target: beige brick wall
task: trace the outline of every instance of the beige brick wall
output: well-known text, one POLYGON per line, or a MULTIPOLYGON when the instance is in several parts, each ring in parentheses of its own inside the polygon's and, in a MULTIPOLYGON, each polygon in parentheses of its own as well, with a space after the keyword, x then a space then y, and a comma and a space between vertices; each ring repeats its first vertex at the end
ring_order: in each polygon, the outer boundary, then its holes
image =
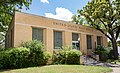
POLYGON ((81 44, 80 48, 83 53, 86 54, 87 53, 87 49, 86 38, 86 34, 81 34, 81 41, 80 39, 81 44))
POLYGON ((53 37, 52 39, 53 35, 53 30, 51 29, 45 29, 45 39, 46 37, 45 42, 45 47, 49 53, 50 52, 53 53, 53 37), (50 44, 49 45, 49 43, 50 43, 50 44))
MULTIPOLYGON (((18 47, 21 43, 22 42, 32 40, 32 27, 41 28, 44 30, 44 39, 45 49, 49 52, 53 53, 54 44, 53 33, 55 31, 62 31, 63 37, 63 45, 71 45, 72 47, 72 33, 78 33, 80 36, 80 50, 85 53, 92 53, 93 50, 94 50, 95 46, 95 44, 94 44, 97 38, 95 37, 98 36, 103 36, 103 37, 102 41, 104 46, 107 46, 107 39, 103 34, 96 30, 92 28, 81 25, 77 25, 73 23, 63 21, 59 20, 53 19, 48 18, 34 15, 23 13, 16 12, 15 15, 15 16, 12 22, 13 22, 11 27, 9 28, 14 27, 14 32, 13 30, 14 34, 13 40, 14 45, 11 47, 18 47), (92 35, 92 48, 94 49, 89 50, 87 50, 86 40, 86 36, 87 34, 92 35)), ((9 33, 9 29, 8 31, 6 37, 9 33)), ((7 47, 10 44, 6 44, 7 47)), ((9 40, 11 39, 8 39, 5 41, 9 40)))
POLYGON ((27 41, 32 40, 32 28, 30 26, 26 26, 18 24, 16 24, 15 27, 14 40, 14 47, 20 46, 21 42, 23 42, 27 41))
POLYGON ((67 31, 65 31, 64 34, 64 45, 70 45, 71 47, 72 43, 71 44, 72 41, 72 33, 67 31))

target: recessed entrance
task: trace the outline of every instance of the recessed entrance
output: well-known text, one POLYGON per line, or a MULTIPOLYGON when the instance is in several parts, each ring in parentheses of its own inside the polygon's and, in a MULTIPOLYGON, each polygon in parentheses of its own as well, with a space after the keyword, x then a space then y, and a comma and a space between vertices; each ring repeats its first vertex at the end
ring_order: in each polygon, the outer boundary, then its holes
POLYGON ((72 48, 75 49, 80 50, 80 41, 79 34, 76 33, 72 33, 72 48))

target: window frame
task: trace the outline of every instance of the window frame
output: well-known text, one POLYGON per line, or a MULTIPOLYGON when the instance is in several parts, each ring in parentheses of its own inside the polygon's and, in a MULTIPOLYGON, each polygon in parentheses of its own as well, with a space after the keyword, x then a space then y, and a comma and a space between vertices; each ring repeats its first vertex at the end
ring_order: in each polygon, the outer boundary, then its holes
POLYGON ((97 46, 102 46, 102 36, 97 36, 97 46), (99 42, 101 43, 98 43, 99 42))
POLYGON ((87 49, 92 49, 92 35, 86 35, 86 37, 87 49), (89 41, 89 42, 88 43, 88 41, 89 41))
POLYGON ((55 30, 53 31, 53 47, 54 47, 54 49, 58 50, 57 49, 61 49, 63 45, 63 32, 62 31, 57 31, 55 30), (60 43, 60 46, 58 46, 56 43, 56 42, 59 42, 60 43), (61 35, 59 35, 60 33, 61 35), (56 34, 57 34, 57 35, 56 34), (56 45, 57 45, 57 46, 56 45), (56 47, 57 47, 57 48, 56 47))
POLYGON ((41 41, 42 43, 44 43, 44 29, 43 28, 32 27, 32 40, 37 40, 37 41, 41 41), (35 33, 39 33, 39 35, 37 35, 37 37, 33 35, 35 35, 35 33), (34 32, 37 31, 37 32, 34 32), (37 39, 34 39, 37 38, 37 39), (43 32, 41 33, 41 32, 43 32), (41 35, 41 34, 43 34, 41 35), (35 29, 35 30, 34 29, 35 29), (42 37, 41 37, 42 36, 42 37), (35 37, 35 38, 34 37, 35 37), (39 37, 39 38, 38 38, 39 37), (42 40, 41 40, 42 39, 42 40))
POLYGON ((78 40, 80 37, 79 33, 72 33, 72 48, 78 50, 80 50, 80 40, 78 40), (77 35, 77 39, 74 39, 74 37, 76 37, 77 35), (74 44, 74 45, 73 46, 73 44, 74 44))

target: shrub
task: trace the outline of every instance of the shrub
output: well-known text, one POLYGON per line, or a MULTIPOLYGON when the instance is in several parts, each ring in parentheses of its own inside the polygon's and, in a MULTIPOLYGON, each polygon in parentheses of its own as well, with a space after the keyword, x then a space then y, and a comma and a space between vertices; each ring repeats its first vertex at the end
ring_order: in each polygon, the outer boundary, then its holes
POLYGON ((30 55, 30 50, 26 48, 21 47, 19 48, 14 48, 3 51, 0 52, 0 67, 1 69, 14 68, 18 68, 27 67, 28 59, 29 53, 30 55))
POLYGON ((47 64, 49 60, 52 56, 50 53, 46 52, 42 53, 44 54, 43 61, 43 65, 46 65, 47 64))
POLYGON ((67 64, 80 64, 80 55, 82 55, 82 53, 80 51, 76 50, 70 50, 69 52, 68 50, 67 59, 67 64))
POLYGON ((3 51, 5 49, 4 46, 0 44, 0 51, 3 51))
POLYGON ((45 51, 44 48, 44 44, 43 46, 42 42, 35 40, 32 41, 22 42, 20 46, 24 47, 29 48, 31 52, 41 52, 45 51))
POLYGON ((35 41, 28 41, 30 42, 25 42, 21 44, 22 47, 17 48, 13 48, 1 51, 0 54, 0 69, 6 69, 21 68, 33 66, 38 66, 45 65, 48 61, 49 57, 50 59, 50 54, 49 54, 46 52, 45 51, 43 46, 41 42, 35 41))
POLYGON ((108 58, 109 60, 109 56, 110 54, 111 48, 108 47, 106 48, 102 46, 98 46, 94 53, 99 55, 100 61, 107 61, 108 58))
POLYGON ((24 42, 20 45, 23 47, 29 48, 30 50, 30 54, 28 60, 29 58, 29 66, 39 66, 44 65, 48 57, 44 57, 47 55, 44 55, 45 49, 44 51, 44 47, 42 43, 42 42, 35 40, 32 41, 24 42))
POLYGON ((30 50, 26 48, 21 47, 19 48, 11 49, 9 52, 9 54, 10 58, 9 56, 10 62, 10 66, 14 68, 18 68, 27 67, 28 65, 27 66, 29 59, 28 58, 30 54, 30 50))
POLYGON ((61 50, 57 51, 54 51, 53 60, 55 65, 56 64, 80 64, 80 56, 83 54, 78 50, 72 49, 72 47, 68 46, 64 46, 61 50))

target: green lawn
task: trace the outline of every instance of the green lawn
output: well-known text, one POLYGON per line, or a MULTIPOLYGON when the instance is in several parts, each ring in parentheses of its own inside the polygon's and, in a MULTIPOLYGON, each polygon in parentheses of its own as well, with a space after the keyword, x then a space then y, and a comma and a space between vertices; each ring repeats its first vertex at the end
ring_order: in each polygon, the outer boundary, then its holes
POLYGON ((76 65, 49 65, 49 66, 35 67, 21 69, 9 70, 0 71, 0 73, 108 73, 112 71, 113 70, 105 67, 88 66, 76 65))
POLYGON ((116 64, 120 64, 120 62, 119 61, 114 61, 110 63, 115 63, 116 62, 116 64))
POLYGON ((116 61, 116 64, 120 64, 120 56, 118 60, 114 60, 110 63, 115 63, 116 61))

